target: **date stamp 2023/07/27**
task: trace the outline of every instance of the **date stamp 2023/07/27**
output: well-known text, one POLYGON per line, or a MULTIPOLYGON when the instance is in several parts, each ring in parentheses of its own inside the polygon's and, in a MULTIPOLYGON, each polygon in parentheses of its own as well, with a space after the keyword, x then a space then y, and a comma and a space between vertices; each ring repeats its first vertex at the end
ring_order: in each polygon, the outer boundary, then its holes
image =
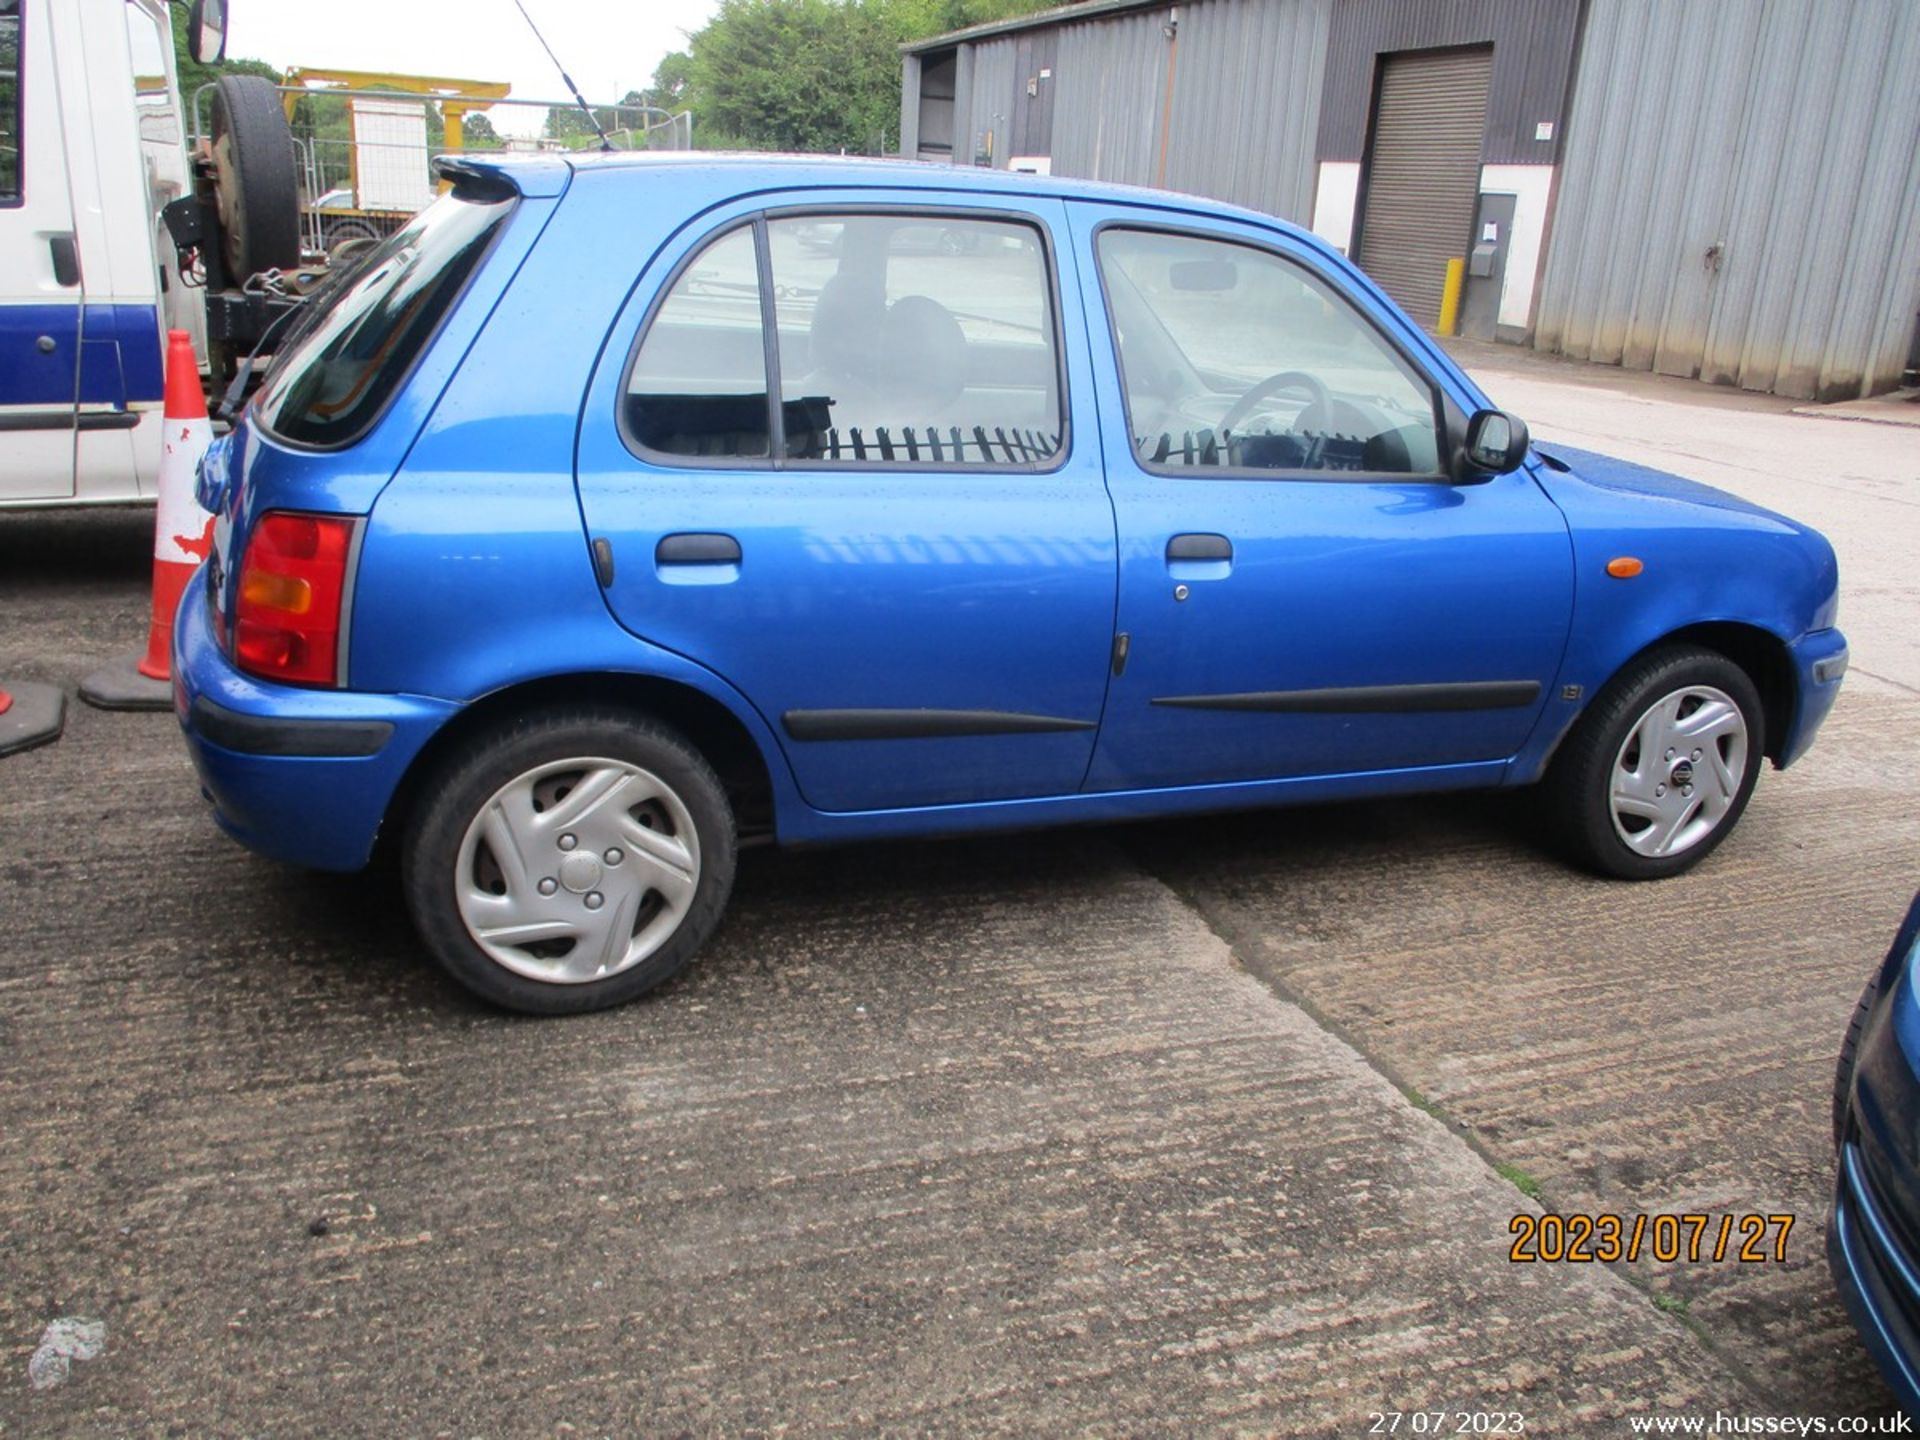
POLYGON ((1791 1213, 1711 1215, 1697 1212, 1674 1213, 1514 1214, 1508 1226, 1513 1239, 1508 1258, 1515 1263, 1631 1263, 1647 1255, 1660 1263, 1780 1263, 1786 1260, 1787 1240, 1797 1217, 1791 1213))

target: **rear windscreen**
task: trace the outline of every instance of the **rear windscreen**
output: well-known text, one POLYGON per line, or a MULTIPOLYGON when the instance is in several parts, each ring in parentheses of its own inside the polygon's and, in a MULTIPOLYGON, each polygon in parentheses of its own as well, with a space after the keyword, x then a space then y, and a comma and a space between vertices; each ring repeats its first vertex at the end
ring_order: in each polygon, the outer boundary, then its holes
POLYGON ((384 409, 452 305, 512 207, 512 200, 483 202, 449 196, 439 199, 342 276, 333 290, 315 297, 313 314, 303 316, 269 372, 258 401, 257 416, 276 436, 297 444, 334 447, 356 440, 384 409))

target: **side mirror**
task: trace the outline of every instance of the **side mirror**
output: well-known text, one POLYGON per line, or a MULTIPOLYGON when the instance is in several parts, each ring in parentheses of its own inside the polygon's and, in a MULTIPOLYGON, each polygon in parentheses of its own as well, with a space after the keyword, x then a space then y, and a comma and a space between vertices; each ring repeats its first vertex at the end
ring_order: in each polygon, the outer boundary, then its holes
POLYGON ((187 27, 189 53, 196 62, 205 65, 215 64, 224 58, 226 39, 226 0, 192 0, 187 27))
POLYGON ((1475 413, 1468 423, 1465 440, 1458 457, 1461 480, 1469 483, 1512 472, 1520 467, 1527 454, 1530 441, 1527 426, 1520 418, 1505 411, 1484 409, 1475 413))

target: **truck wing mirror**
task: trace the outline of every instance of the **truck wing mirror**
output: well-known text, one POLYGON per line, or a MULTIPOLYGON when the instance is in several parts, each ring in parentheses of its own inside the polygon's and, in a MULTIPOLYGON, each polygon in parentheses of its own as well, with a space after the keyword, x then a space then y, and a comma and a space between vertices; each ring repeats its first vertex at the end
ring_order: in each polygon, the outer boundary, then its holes
POLYGON ((187 27, 189 53, 196 62, 205 65, 217 63, 224 58, 226 42, 226 0, 192 0, 187 27))

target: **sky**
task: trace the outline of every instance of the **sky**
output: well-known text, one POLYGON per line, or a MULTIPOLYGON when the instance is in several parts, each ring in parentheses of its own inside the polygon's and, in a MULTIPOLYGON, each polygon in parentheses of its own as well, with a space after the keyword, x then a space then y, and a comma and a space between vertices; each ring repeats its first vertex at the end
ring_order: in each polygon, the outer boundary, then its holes
MULTIPOLYGON (((550 100, 566 98, 561 78, 511 0, 328 0, 323 8, 288 0, 228 0, 228 56, 261 59, 283 70, 298 65, 510 82, 514 97, 550 100)), ((717 0, 521 0, 553 50, 591 103, 615 102, 630 89, 644 89, 662 56, 685 45, 685 33, 699 29, 717 8, 717 0)), ((499 104, 487 113, 497 132, 525 135, 539 132, 545 111, 499 104)))

